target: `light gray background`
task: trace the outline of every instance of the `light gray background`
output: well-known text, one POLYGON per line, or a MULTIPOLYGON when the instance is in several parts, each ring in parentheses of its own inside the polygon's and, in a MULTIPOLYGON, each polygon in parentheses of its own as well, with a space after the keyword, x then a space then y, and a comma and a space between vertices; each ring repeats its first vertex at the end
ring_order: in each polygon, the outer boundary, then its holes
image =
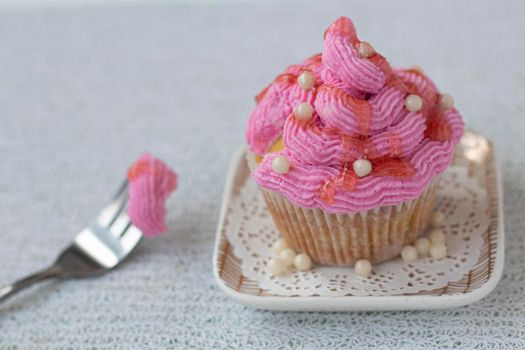
POLYGON ((395 2, 386 0, 315 3, 218 3, 208 2, 123 6, 125 5, 0 10, 0 286, 51 262, 55 255, 97 210, 124 177, 127 166, 146 149, 166 160, 180 173, 180 190, 169 200, 169 223, 172 229, 167 236, 144 241, 132 259, 117 271, 96 279, 44 284, 0 305, 0 349, 112 348, 133 349, 168 348, 273 348, 330 348, 421 349, 457 347, 468 348, 525 348, 525 262, 523 229, 525 224, 524 145, 525 113, 524 27, 525 8, 520 1, 471 1, 395 2), (342 13, 353 18, 362 39, 369 41, 396 66, 421 65, 443 91, 451 93, 468 126, 489 136, 497 147, 503 172, 507 245, 504 277, 493 294, 471 306, 441 311, 353 313, 279 313, 253 310, 236 304, 217 289, 212 276, 212 249, 227 165, 232 154, 243 143, 246 120, 254 105, 253 96, 285 67, 321 50, 323 30, 342 13))

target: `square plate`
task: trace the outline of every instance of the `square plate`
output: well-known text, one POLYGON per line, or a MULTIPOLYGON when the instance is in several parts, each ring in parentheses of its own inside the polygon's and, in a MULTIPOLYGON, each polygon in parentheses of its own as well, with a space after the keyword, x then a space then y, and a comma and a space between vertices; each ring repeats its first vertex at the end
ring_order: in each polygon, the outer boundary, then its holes
POLYGON ((502 189, 498 166, 492 145, 487 139, 471 131, 467 131, 458 145, 454 159, 454 165, 467 167, 469 175, 476 178, 488 192, 490 224, 483 236, 484 241, 480 258, 474 267, 459 280, 450 282, 445 287, 412 294, 385 296, 358 296, 350 295, 338 297, 308 296, 284 296, 274 295, 260 288, 257 281, 251 280, 242 274, 242 261, 235 255, 225 232, 225 225, 228 215, 244 215, 242 212, 232 213, 230 207, 231 198, 238 194, 245 182, 250 179, 249 172, 245 159, 245 147, 241 148, 234 156, 228 173, 217 232, 213 258, 214 277, 220 288, 233 299, 242 304, 262 309, 298 311, 343 311, 438 309, 461 306, 472 303, 488 295, 496 286, 502 276, 504 257, 504 238, 502 201, 502 189))

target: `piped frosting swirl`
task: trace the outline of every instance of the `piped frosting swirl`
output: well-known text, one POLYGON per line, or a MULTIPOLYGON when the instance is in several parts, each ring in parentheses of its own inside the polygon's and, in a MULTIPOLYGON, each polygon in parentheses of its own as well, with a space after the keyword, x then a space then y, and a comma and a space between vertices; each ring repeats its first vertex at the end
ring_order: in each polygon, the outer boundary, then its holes
POLYGON ((169 195, 176 189, 177 183, 177 175, 171 168, 162 161, 154 157, 150 153, 145 153, 128 169, 129 193, 128 213, 132 223, 142 230, 145 236, 153 236, 165 233, 168 229, 166 222, 166 211, 165 202, 169 195))
POLYGON ((257 105, 249 119, 247 137, 250 150, 263 157, 252 177, 263 188, 280 193, 297 205, 308 208, 317 207, 329 212, 340 213, 363 211, 385 205, 394 205, 417 197, 435 176, 444 171, 451 164, 454 148, 463 133, 464 124, 457 110, 451 107, 445 109, 439 103, 441 95, 432 81, 417 69, 392 69, 387 61, 367 43, 363 44, 358 38, 353 24, 347 17, 340 17, 325 32, 323 52, 308 59, 300 65, 291 65, 257 96, 257 105), (357 176, 352 167, 354 161, 365 159, 372 163, 372 171, 364 177, 357 176), (295 117, 293 110, 303 102, 313 106, 313 115, 306 120, 295 117), (311 88, 306 90, 298 84, 298 78, 305 70, 314 74, 315 82, 311 88), (285 157, 290 166, 286 173, 278 173, 271 168, 275 157, 285 157), (282 139, 285 148, 277 152, 269 152, 272 145, 282 139))

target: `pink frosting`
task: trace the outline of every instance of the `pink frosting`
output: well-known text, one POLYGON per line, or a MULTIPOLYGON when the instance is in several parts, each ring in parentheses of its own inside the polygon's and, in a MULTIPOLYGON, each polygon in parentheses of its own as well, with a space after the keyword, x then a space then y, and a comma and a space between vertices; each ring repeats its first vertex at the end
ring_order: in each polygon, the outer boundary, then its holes
POLYGON ((440 94, 434 83, 421 72, 411 69, 392 69, 384 57, 377 52, 367 58, 361 58, 358 53, 359 40, 352 22, 347 17, 340 17, 325 32, 323 54, 316 55, 299 65, 292 65, 256 97, 258 104, 250 116, 246 137, 251 151, 264 157, 253 175, 256 182, 266 189, 279 192, 295 204, 308 208, 317 207, 329 212, 340 213, 363 211, 385 205, 394 205, 419 196, 433 178, 445 170, 451 164, 454 148, 463 133, 464 123, 455 108, 443 109, 438 104, 440 94), (293 115, 293 109, 302 102, 309 102, 314 108, 314 115, 309 122, 299 121, 293 115), (374 169, 368 176, 360 178, 352 171, 352 162, 358 159, 369 159, 374 169), (313 71, 316 79, 315 87, 305 92, 297 83, 297 77, 305 70, 313 71), (423 107, 419 112, 409 112, 405 107, 405 99, 410 93, 422 97, 423 107), (285 175, 272 171, 272 160, 278 156, 287 157, 291 168, 285 175), (281 136, 286 147, 281 151, 267 154, 269 147, 281 136))
POLYGON ((170 193, 176 189, 177 181, 177 177, 176 173, 160 160, 145 152, 131 167, 128 172, 129 190, 129 198, 128 211, 132 223, 139 228, 140 228, 145 236, 154 236, 166 232, 168 228, 165 222, 166 216, 165 202, 170 193))

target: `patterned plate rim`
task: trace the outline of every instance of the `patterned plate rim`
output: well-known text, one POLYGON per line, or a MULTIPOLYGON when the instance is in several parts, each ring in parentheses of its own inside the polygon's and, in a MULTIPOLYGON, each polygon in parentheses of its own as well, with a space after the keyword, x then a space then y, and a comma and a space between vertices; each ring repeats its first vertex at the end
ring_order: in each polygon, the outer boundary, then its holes
POLYGON ((230 297, 241 304, 262 309, 288 311, 351 311, 439 309, 462 306, 478 301, 493 291, 502 276, 504 259, 503 194, 499 167, 491 143, 485 137, 467 130, 456 153, 455 163, 467 166, 470 173, 482 172, 489 197, 489 213, 491 221, 485 236, 487 251, 473 269, 459 281, 449 283, 446 287, 436 290, 406 295, 380 296, 357 296, 325 297, 319 296, 297 297, 269 295, 259 288, 256 281, 251 281, 240 273, 240 259, 234 255, 224 231, 224 225, 228 212, 228 205, 235 189, 236 178, 239 167, 244 160, 245 147, 241 147, 235 154, 230 164, 223 196, 220 217, 216 234, 213 257, 213 271, 216 284, 230 297), (483 157, 480 161, 479 153, 468 153, 472 144, 483 149, 483 157), (480 273, 475 269, 479 267, 485 269, 480 273))

